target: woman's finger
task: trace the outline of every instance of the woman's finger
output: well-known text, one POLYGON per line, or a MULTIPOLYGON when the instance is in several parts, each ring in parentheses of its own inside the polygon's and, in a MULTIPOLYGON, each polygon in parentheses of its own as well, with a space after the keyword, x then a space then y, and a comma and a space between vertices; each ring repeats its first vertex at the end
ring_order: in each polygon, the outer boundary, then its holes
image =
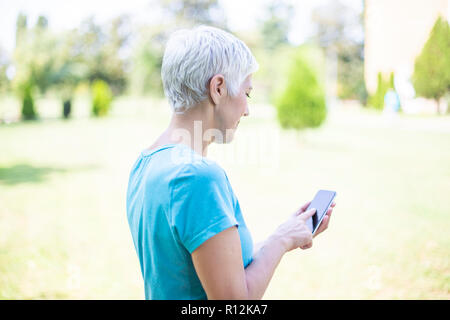
POLYGON ((307 202, 303 205, 296 211, 295 210, 294 216, 296 216, 302 213, 307 209, 311 202, 312 201, 309 201, 307 202))
POLYGON ((308 210, 299 214, 299 218, 305 220, 303 221, 308 221, 306 220, 310 218, 318 211, 314 208, 312 208, 308 210))
MULTIPOLYGON (((294 215, 298 215, 306 211, 308 207, 311 203, 311 201, 309 201, 307 202, 298 209, 294 214, 294 215)), ((330 204, 330 208, 327 213, 327 215, 329 211, 331 213, 330 209, 334 208, 336 204, 337 203, 333 201, 331 205, 330 204)))
POLYGON ((309 243, 309 244, 299 247, 304 250, 304 249, 308 249, 312 247, 312 242, 309 243))
POLYGON ((326 215, 330 217, 331 217, 332 211, 333 213, 333 208, 329 208, 327 211, 326 215))
POLYGON ((301 208, 302 213, 303 212, 306 211, 311 202, 312 201, 310 201, 306 202, 301 208))
POLYGON ((330 216, 327 214, 323 219, 318 229, 313 236, 314 237, 316 236, 327 229, 329 224, 330 216))

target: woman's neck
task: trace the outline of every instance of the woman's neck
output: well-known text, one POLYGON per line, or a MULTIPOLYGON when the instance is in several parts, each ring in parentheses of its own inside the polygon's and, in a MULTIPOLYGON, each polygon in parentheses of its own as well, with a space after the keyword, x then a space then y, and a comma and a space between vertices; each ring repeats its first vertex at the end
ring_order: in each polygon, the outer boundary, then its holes
POLYGON ((185 144, 197 153, 205 157, 207 156, 207 149, 209 145, 214 139, 214 137, 209 137, 204 133, 213 128, 211 112, 212 109, 210 105, 204 104, 199 104, 189 109, 182 114, 173 113, 169 126, 157 140, 158 145, 178 143, 185 144))

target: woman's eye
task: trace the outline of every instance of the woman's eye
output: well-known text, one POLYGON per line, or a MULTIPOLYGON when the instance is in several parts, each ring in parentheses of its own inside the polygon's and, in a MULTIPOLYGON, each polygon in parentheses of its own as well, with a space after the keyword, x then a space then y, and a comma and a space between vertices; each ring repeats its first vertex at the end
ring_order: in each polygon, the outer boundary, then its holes
POLYGON ((251 98, 249 94, 250 93, 246 93, 246 96, 249 98, 251 98))

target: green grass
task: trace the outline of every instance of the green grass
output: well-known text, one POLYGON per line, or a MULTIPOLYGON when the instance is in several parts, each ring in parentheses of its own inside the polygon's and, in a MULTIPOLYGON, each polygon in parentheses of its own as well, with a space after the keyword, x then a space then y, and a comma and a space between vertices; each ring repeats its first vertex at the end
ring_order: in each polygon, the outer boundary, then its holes
MULTIPOLYGON (((298 250, 285 254, 264 297, 268 299, 418 299, 450 299, 450 216, 450 117, 401 117, 391 122, 371 111, 335 108, 322 128, 299 133, 280 130, 271 107, 260 105, 250 108, 250 118, 242 119, 233 142, 228 145, 211 145, 208 156, 224 167, 239 201, 248 225, 256 242, 264 239, 298 207, 312 198, 318 189, 337 190, 336 206, 328 231, 314 239, 314 247, 306 251, 298 250)), ((57 101, 40 100, 40 113, 51 120, 0 125, 0 299, 80 298, 85 299, 144 299, 143 285, 126 218, 125 197, 129 171, 139 152, 151 144, 168 123, 170 112, 163 102, 153 99, 122 98, 114 101, 112 115, 104 119, 90 119, 87 100, 79 99, 74 104, 76 118, 68 121, 59 120, 60 107, 57 101)), ((14 115, 18 103, 11 99, 0 99, 0 115, 14 115)))

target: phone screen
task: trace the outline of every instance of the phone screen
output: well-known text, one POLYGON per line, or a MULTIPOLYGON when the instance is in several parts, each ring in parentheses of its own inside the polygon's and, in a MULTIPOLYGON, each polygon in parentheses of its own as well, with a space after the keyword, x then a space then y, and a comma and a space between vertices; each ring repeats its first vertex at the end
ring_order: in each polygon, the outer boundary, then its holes
POLYGON ((314 198, 311 202, 307 209, 308 210, 311 208, 316 208, 317 210, 315 214, 309 219, 308 218, 307 224, 313 234, 315 233, 327 211, 332 203, 332 202, 336 195, 336 191, 323 190, 319 190, 316 194, 314 198))

